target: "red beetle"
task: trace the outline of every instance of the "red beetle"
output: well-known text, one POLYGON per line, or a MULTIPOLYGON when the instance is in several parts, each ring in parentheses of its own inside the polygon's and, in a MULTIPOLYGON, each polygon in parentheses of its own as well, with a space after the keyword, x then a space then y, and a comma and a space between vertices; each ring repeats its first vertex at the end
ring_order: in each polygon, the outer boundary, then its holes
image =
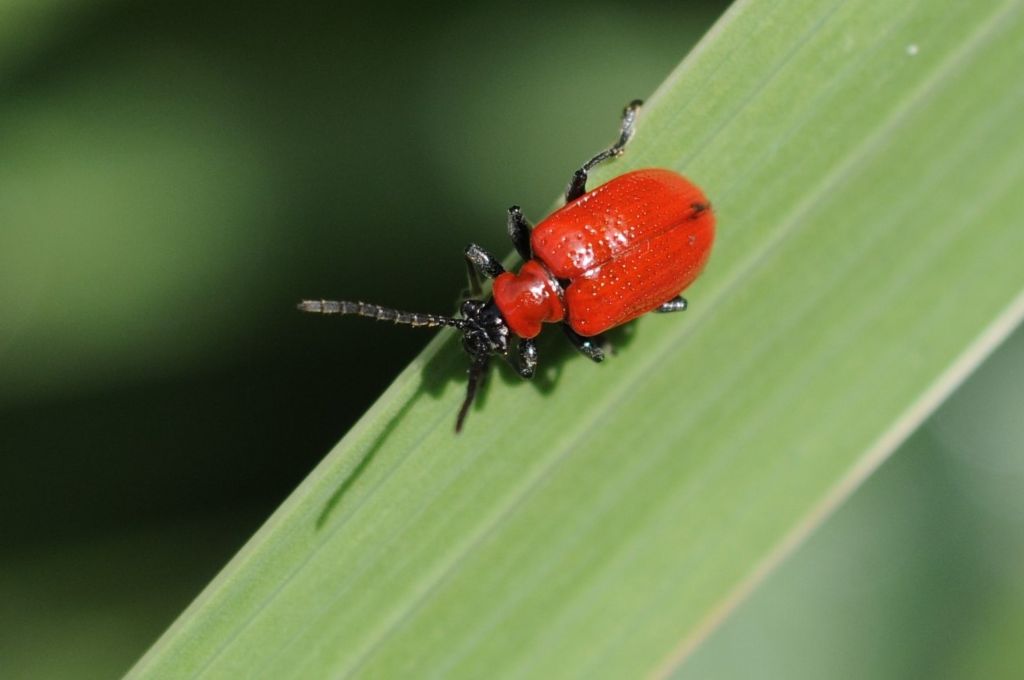
POLYGON ((697 187, 675 172, 664 169, 630 171, 587 193, 588 170, 603 161, 621 154, 632 135, 640 102, 635 100, 624 110, 619 140, 577 169, 566 192, 566 204, 532 229, 516 205, 508 210, 508 232, 519 255, 526 261, 517 273, 507 272, 497 259, 473 243, 465 250, 472 298, 462 303, 459 317, 404 312, 363 302, 304 300, 297 305, 301 311, 326 314, 352 314, 414 326, 458 328, 463 334, 463 344, 471 359, 467 392, 455 424, 459 432, 492 355, 509 360, 524 379, 533 377, 537 363, 535 339, 544 323, 559 323, 576 348, 595 362, 604 360, 602 333, 648 312, 670 312, 686 310, 687 301, 678 294, 697 278, 709 256, 714 237, 714 217, 708 201, 697 187), (492 299, 481 301, 480 275, 494 280, 492 299), (516 359, 512 360, 511 335, 518 336, 516 359))

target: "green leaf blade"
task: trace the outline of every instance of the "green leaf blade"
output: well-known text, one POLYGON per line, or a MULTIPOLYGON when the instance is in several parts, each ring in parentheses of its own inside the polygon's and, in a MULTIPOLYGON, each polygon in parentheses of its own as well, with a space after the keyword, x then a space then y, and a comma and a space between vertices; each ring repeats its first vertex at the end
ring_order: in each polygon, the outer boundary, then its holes
MULTIPOLYGON (((1024 9, 1019 2, 937 8, 923 1, 889 8, 866 2, 740 3, 648 104, 630 152, 598 178, 649 165, 676 167, 706 189, 718 213, 719 239, 707 273, 688 293, 692 306, 685 316, 642 319, 617 356, 599 367, 562 353, 539 387, 493 379, 483 408, 474 410, 462 437, 451 434, 462 359, 448 334, 433 342, 137 667, 136 674, 401 677, 410 675, 552 677, 591 675, 627 677, 671 670, 748 587, 896 446, 918 420, 1021 318, 1024 277, 1020 186, 1024 176, 1024 88, 1013 74, 1024 58, 1024 9)), ((559 352, 545 343, 541 360, 559 352)))

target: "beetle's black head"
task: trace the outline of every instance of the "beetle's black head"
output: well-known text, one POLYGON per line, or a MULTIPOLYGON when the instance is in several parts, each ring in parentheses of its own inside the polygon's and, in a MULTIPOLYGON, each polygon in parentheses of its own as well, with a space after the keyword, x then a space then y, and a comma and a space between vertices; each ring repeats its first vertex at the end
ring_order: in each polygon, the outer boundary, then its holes
POLYGON ((495 355, 508 356, 510 342, 510 330, 504 318, 493 301, 486 302, 471 299, 462 303, 460 310, 463 324, 460 328, 463 334, 463 346, 474 360, 495 355))

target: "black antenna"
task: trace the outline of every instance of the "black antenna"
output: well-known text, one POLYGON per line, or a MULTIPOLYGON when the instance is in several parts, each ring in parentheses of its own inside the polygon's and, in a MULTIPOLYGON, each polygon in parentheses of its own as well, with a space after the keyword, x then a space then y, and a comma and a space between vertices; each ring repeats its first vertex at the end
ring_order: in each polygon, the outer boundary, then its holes
POLYGON ((317 300, 303 300, 296 306, 299 310, 310 313, 348 315, 356 315, 370 318, 380 321, 385 321, 417 327, 452 327, 461 329, 466 325, 464 320, 445 316, 401 311, 373 304, 355 301, 317 300))

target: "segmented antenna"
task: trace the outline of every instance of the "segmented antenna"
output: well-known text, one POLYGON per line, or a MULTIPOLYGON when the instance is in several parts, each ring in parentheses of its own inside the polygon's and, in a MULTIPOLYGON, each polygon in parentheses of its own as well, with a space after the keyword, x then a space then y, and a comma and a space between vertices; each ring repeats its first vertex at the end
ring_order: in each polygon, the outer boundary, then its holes
POLYGON ((370 318, 380 321, 385 321, 417 327, 440 327, 444 326, 461 328, 466 324, 464 320, 438 315, 400 311, 378 305, 355 301, 317 300, 303 300, 296 306, 299 310, 311 313, 349 315, 356 315, 370 318))

